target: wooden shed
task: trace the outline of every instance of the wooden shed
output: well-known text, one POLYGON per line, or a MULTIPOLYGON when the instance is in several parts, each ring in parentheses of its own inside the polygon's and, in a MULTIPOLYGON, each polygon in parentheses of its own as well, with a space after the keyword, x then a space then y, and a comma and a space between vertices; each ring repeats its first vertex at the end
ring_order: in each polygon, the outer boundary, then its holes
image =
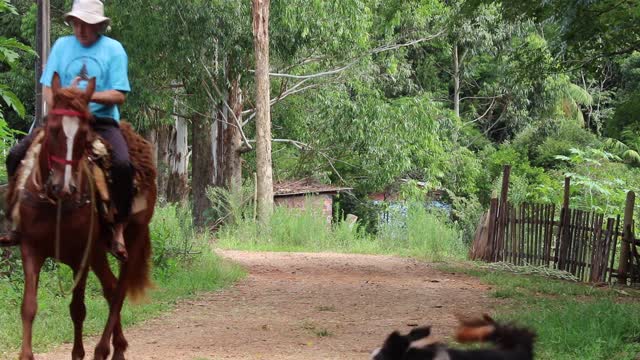
POLYGON ((341 192, 353 190, 352 188, 344 187, 337 187, 332 185, 322 184, 312 179, 297 180, 274 183, 274 201, 277 206, 285 206, 290 208, 305 209, 306 204, 310 204, 314 209, 319 210, 330 222, 332 218, 334 196, 341 192))

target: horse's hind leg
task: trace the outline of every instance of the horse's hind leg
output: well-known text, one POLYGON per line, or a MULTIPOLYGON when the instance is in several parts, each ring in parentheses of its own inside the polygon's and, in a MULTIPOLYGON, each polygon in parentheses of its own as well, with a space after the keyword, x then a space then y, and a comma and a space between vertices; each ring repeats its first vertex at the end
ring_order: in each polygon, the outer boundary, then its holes
MULTIPOLYGON (((105 298, 109 306, 110 313, 112 308, 112 300, 114 296, 117 284, 117 280, 110 268, 107 261, 106 254, 101 254, 93 265, 93 269, 102 286, 105 298)), ((120 315, 118 313, 114 327, 112 344, 113 342, 114 351, 113 360, 123 360, 128 344, 123 332, 120 319, 120 315)), ((99 359, 102 355, 105 360, 109 353, 108 337, 105 342, 101 341, 96 348, 96 354, 100 351, 100 356, 95 356, 99 359)))
POLYGON ((31 250, 23 245, 22 250, 22 257, 25 280, 24 287, 24 294, 22 306, 22 321, 23 329, 22 344, 20 360, 34 360, 32 349, 32 329, 37 310, 37 291, 40 271, 44 261, 43 257, 33 254, 31 250))
MULTIPOLYGON (((74 343, 72 351, 72 360, 80 360, 84 359, 85 353, 82 336, 83 336, 83 323, 86 317, 85 296, 86 282, 88 273, 85 268, 73 292, 72 299, 70 306, 70 312, 74 327, 74 343)), ((74 268, 74 278, 78 276, 78 270, 74 268)))

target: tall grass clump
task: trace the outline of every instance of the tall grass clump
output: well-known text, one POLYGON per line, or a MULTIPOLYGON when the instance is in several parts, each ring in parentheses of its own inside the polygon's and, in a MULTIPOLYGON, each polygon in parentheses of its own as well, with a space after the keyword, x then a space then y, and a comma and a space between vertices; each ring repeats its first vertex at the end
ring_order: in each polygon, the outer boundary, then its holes
POLYGON ((460 233, 447 217, 447 215, 436 209, 427 209, 421 202, 409 202, 407 206, 396 211, 406 212, 406 216, 393 216, 399 220, 382 225, 377 236, 378 240, 397 253, 427 259, 433 261, 442 261, 448 259, 464 259, 466 248, 462 240, 460 233))
POLYGON ((304 209, 290 209, 285 207, 277 206, 268 224, 264 224, 254 221, 252 217, 245 217, 236 222, 222 227, 216 235, 220 246, 253 250, 280 251, 336 251, 347 252, 351 250, 366 247, 366 241, 370 239, 364 232, 356 226, 352 226, 343 221, 331 224, 329 220, 318 211, 312 209, 309 199, 304 209))

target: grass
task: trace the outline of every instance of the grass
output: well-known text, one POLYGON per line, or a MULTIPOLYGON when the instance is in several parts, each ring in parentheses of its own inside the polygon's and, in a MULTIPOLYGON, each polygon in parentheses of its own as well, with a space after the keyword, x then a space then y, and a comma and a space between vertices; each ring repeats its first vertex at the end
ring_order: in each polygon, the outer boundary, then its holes
POLYGON ((609 359, 626 360, 638 359, 640 355, 640 292, 628 289, 623 292, 613 288, 597 288, 590 285, 551 279, 539 276, 526 276, 486 270, 475 267, 463 266, 441 266, 442 270, 452 272, 462 272, 472 276, 479 277, 481 281, 494 287, 491 295, 496 298, 509 299, 508 305, 501 307, 496 315, 498 319, 512 320, 520 324, 532 327, 538 333, 537 350, 537 359, 562 360, 576 359, 591 360, 609 359))
POLYGON ((218 247, 254 251, 297 251, 357 253, 368 254, 385 254, 414 257, 431 261, 440 261, 463 258, 466 252, 459 233, 445 218, 420 206, 410 205, 406 222, 382 226, 377 235, 368 234, 356 227, 351 227, 345 221, 330 225, 323 216, 316 213, 308 207, 305 211, 277 207, 268 226, 260 227, 249 218, 238 218, 236 224, 223 227, 217 235, 218 247))
MULTIPOLYGON (((204 236, 196 236, 186 217, 188 213, 175 206, 159 207, 151 227, 154 250, 154 269, 153 278, 156 288, 149 292, 148 300, 141 304, 125 304, 122 314, 122 321, 125 327, 159 315, 172 309, 178 300, 192 297, 201 292, 215 290, 228 285, 243 276, 243 271, 238 267, 222 260, 211 251, 204 236)), ((38 297, 38 312, 34 327, 34 351, 44 352, 59 344, 72 341, 73 336, 72 325, 68 308, 71 297, 59 288, 59 275, 65 287, 69 288, 71 281, 70 273, 65 267, 58 271, 42 271, 38 297)), ((19 275, 17 280, 0 279, 0 306, 3 310, 0 314, 0 359, 11 358, 19 348, 21 341, 21 330, 20 307, 22 296, 22 283, 19 275)), ((84 324, 85 335, 99 334, 104 326, 107 315, 107 307, 97 280, 91 273, 86 293, 87 318, 84 324)))
POLYGON ((317 337, 323 338, 324 337, 329 337, 333 336, 333 333, 329 330, 325 328, 321 328, 317 327, 314 323, 308 321, 304 321, 306 322, 303 322, 302 327, 304 330, 309 331, 309 332, 317 337))

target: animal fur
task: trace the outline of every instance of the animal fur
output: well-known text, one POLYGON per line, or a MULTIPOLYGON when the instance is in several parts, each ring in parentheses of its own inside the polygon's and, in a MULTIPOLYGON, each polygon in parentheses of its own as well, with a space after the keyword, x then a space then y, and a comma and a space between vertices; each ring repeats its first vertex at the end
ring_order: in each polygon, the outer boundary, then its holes
POLYGON ((418 345, 430 335, 430 327, 416 328, 406 335, 402 335, 396 331, 389 335, 381 348, 376 350, 371 356, 371 360, 505 360, 533 360, 535 335, 532 331, 511 325, 498 323, 486 315, 479 319, 463 320, 455 335, 457 341, 461 343, 491 343, 495 347, 488 349, 458 350, 438 342, 432 342, 425 345, 418 345))
POLYGON ((125 121, 120 121, 120 127, 129 148, 129 153, 131 161, 135 169, 135 182, 138 189, 144 189, 155 183, 156 177, 156 169, 153 158, 153 150, 152 144, 135 132, 131 124, 125 121))

